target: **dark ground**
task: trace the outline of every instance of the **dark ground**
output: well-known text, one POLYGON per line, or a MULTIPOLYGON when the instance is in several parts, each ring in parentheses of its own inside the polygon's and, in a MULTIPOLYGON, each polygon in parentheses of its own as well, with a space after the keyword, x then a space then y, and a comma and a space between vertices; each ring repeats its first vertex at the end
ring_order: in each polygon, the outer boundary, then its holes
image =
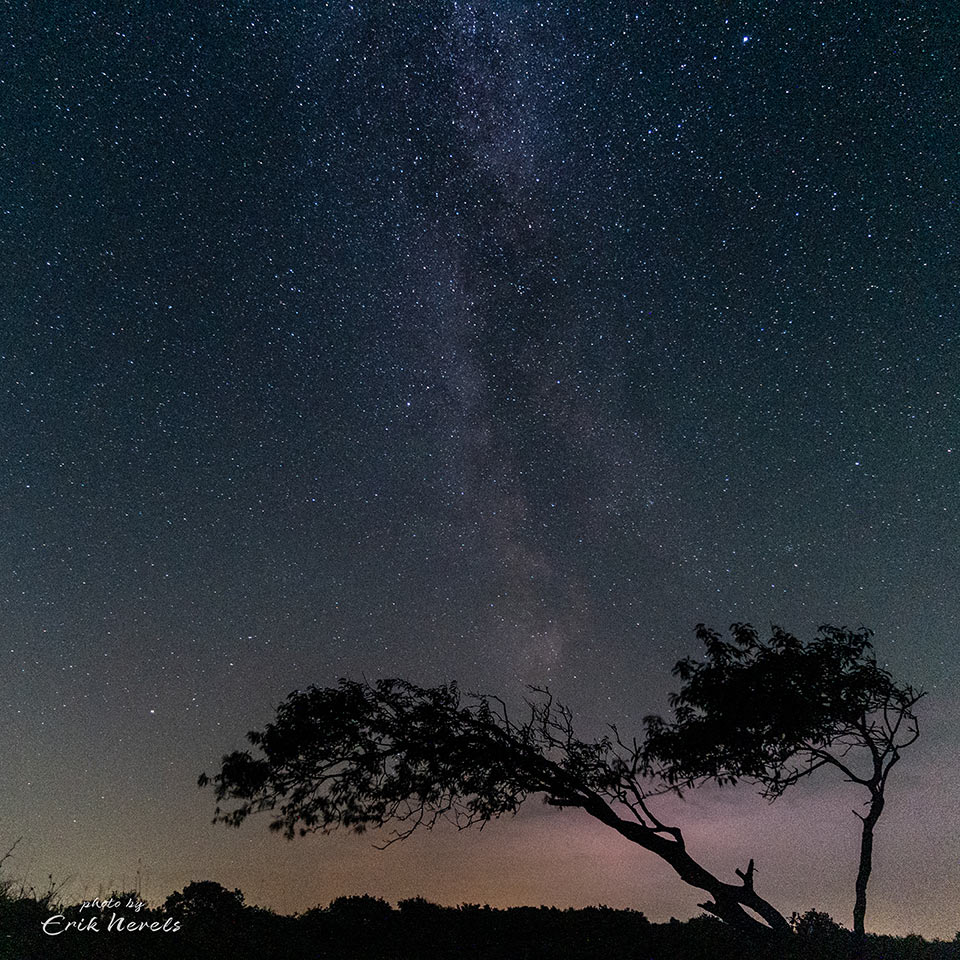
MULTIPOLYGON (((0 960, 152 958, 255 960, 314 958, 354 960, 574 960, 602 958, 621 960, 765 960, 831 960, 852 956, 851 934, 825 914, 812 911, 794 919, 794 935, 786 942, 765 945, 742 940, 732 930, 706 915, 685 922, 651 923, 640 911, 592 907, 573 909, 522 907, 498 909, 472 904, 444 908, 419 898, 400 902, 396 907, 371 896, 344 897, 291 918, 244 904, 243 894, 206 881, 191 884, 154 908, 145 903, 138 911, 136 894, 117 893, 105 904, 61 906, 42 897, 8 892, 0 896, 0 960), (74 920, 80 927, 64 928, 74 920)), ((904 937, 870 936, 866 955, 869 960, 960 960, 960 933, 953 942, 929 941, 914 935, 904 937)))

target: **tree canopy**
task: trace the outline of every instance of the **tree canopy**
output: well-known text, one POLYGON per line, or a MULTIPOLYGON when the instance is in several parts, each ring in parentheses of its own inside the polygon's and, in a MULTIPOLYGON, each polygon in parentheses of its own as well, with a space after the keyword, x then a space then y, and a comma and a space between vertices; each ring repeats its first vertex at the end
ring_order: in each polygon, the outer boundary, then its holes
POLYGON ((871 632, 823 626, 814 640, 805 643, 776 626, 769 640, 763 640, 750 624, 735 623, 729 641, 700 623, 696 633, 706 648, 706 657, 699 661, 689 657, 678 662, 673 671, 683 685, 669 699, 675 717, 671 723, 658 716, 646 717, 645 758, 669 784, 686 788, 708 781, 729 785, 743 779, 759 784, 767 798, 776 799, 790 786, 826 764, 836 767, 854 782, 866 785, 874 775, 874 758, 881 764, 883 779, 903 749, 917 739, 919 731, 913 707, 923 694, 908 685, 898 685, 889 672, 878 666, 870 642, 871 632), (868 759, 868 769, 860 774, 854 768, 859 760, 868 759))
POLYGON ((544 701, 528 703, 529 714, 522 723, 511 719, 503 702, 496 697, 471 697, 465 702, 456 682, 427 689, 397 678, 372 683, 342 679, 336 687, 296 691, 278 708, 275 720, 247 737, 263 756, 238 751, 226 757, 213 782, 218 800, 239 800, 229 812, 217 807, 216 820, 237 826, 253 812, 271 811, 271 828, 288 836, 344 826, 360 834, 370 827, 395 826, 390 843, 443 818, 463 827, 515 812, 528 795, 541 792, 550 804, 580 806, 593 794, 612 795, 618 784, 618 765, 608 737, 588 744, 574 738, 568 712, 547 694, 544 701))

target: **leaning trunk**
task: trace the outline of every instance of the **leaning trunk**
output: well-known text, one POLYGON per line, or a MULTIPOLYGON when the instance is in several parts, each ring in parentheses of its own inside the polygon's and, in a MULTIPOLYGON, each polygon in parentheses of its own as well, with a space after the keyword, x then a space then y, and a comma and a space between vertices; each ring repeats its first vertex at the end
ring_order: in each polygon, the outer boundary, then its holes
POLYGON ((714 899, 698 906, 754 939, 764 940, 775 934, 780 936, 790 934, 790 926, 781 913, 754 890, 754 868, 752 859, 745 872, 736 871, 742 882, 738 884, 727 883, 717 878, 688 854, 679 831, 672 829, 673 839, 668 839, 662 832, 632 821, 623 820, 601 799, 594 797, 581 805, 587 812, 614 829, 626 838, 655 854, 668 863, 683 881, 692 886, 705 891, 714 899))
POLYGON ((867 886, 872 868, 872 857, 874 828, 883 810, 884 800, 882 793, 873 791, 868 814, 862 818, 862 828, 859 865, 856 881, 856 896, 853 915, 854 930, 858 955, 862 955, 865 944, 865 923, 867 886))
POLYGON ((736 871, 743 880, 742 884, 731 884, 720 880, 700 865, 680 846, 668 842, 667 849, 655 851, 668 862, 684 881, 709 893, 714 900, 699 904, 701 908, 742 931, 753 938, 765 939, 772 934, 786 934, 790 932, 789 924, 779 911, 755 892, 753 885, 753 863, 752 859, 746 872, 736 871), (764 922, 758 921, 754 915, 759 916, 764 922))

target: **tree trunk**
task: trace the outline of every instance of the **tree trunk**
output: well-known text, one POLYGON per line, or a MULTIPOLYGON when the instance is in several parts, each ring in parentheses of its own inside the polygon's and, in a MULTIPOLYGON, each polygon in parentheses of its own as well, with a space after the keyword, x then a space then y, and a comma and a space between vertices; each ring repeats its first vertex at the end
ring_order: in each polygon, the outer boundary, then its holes
POLYGON ((866 816, 862 817, 862 830, 859 866, 856 881, 856 896, 853 917, 857 956, 862 956, 865 948, 866 891, 872 867, 872 855, 874 828, 882 812, 884 805, 883 793, 873 790, 871 798, 870 807, 866 816))
POLYGON ((692 858, 687 852, 678 830, 674 835, 677 839, 669 839, 660 832, 638 823, 620 818, 608 805, 598 798, 583 804, 585 811, 614 829, 627 839, 654 853, 669 864, 683 881, 710 894, 714 901, 698 905, 755 940, 766 940, 772 935, 786 935, 790 933, 789 923, 779 911, 755 892, 753 882, 753 860, 745 872, 736 871, 742 881, 741 885, 722 882, 692 858), (753 913, 764 921, 757 920, 753 913))

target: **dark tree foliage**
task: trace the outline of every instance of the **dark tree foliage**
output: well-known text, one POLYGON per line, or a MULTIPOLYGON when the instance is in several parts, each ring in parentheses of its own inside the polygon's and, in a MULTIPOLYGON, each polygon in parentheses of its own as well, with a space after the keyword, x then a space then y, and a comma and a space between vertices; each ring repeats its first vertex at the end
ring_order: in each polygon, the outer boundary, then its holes
POLYGON ((240 914, 244 908, 244 894, 238 889, 231 891, 214 881, 195 881, 186 885, 183 890, 170 894, 164 904, 164 909, 172 916, 189 921, 199 919, 232 917, 240 914))
POLYGON ((200 786, 212 784, 219 803, 214 820, 238 827, 251 814, 266 812, 271 818, 271 828, 288 836, 345 827, 360 833, 369 828, 392 827, 386 845, 447 818, 461 829, 515 812, 528 797, 537 793, 550 805, 579 808, 670 864, 685 882, 713 896, 703 907, 754 937, 790 930, 784 916, 754 891, 752 863, 737 883, 725 883, 688 855, 680 828, 662 823, 650 808, 641 744, 624 742, 614 727, 611 735, 587 743, 574 736, 571 713, 545 690, 535 689, 522 720, 511 717, 503 700, 489 696, 462 697, 456 683, 427 689, 399 679, 373 683, 342 680, 337 687, 296 691, 278 709, 274 721, 247 736, 257 753, 241 750, 224 757, 220 772, 211 779, 202 775, 200 786))
POLYGON ((775 626, 769 640, 762 640, 750 624, 735 623, 729 641, 701 624, 696 630, 707 651, 704 660, 683 659, 673 669, 683 686, 669 698, 674 716, 669 722, 658 716, 646 717, 645 761, 677 791, 709 781, 729 785, 744 779, 759 785, 764 796, 774 801, 796 782, 823 767, 833 767, 867 792, 865 813, 856 813, 863 823, 854 912, 854 931, 863 938, 867 882, 871 871, 873 830, 883 808, 886 782, 903 749, 918 740, 920 730, 914 708, 924 694, 907 684, 897 684, 889 672, 878 665, 870 643, 871 631, 822 626, 813 640, 805 643, 775 626))
MULTIPOLYGON (((213 911, 185 916, 178 933, 69 933, 53 939, 42 932, 41 922, 55 912, 73 920, 90 917, 90 912, 23 894, 11 897, 0 883, 0 960, 200 960, 318 960, 472 960, 594 960, 598 957, 677 958, 684 960, 836 960, 848 954, 851 933, 815 910, 791 918, 792 936, 762 944, 744 938, 729 926, 705 915, 684 922, 652 923, 640 912, 602 906, 560 910, 554 907, 516 907, 501 910, 475 904, 441 906, 421 899, 402 901, 396 908, 371 896, 344 897, 292 917, 245 905, 241 891, 230 892, 216 883, 200 882, 183 891, 197 907, 213 911)), ((871 936, 866 939, 868 960, 960 960, 960 934, 954 942, 928 941, 913 934, 902 938, 871 936)), ((167 906, 148 907, 137 913, 135 919, 160 924, 170 916, 167 906)))
POLYGON ((515 812, 530 793, 542 792, 557 805, 581 805, 587 790, 608 791, 617 780, 609 762, 613 748, 607 739, 589 745, 562 734, 550 703, 532 704, 528 722, 513 723, 501 701, 479 696, 464 704, 456 683, 427 689, 402 680, 386 680, 373 684, 342 679, 337 687, 294 692, 278 709, 275 721, 247 736, 263 755, 256 758, 246 751, 228 755, 213 782, 218 800, 239 800, 229 812, 217 807, 216 820, 236 827, 254 812, 271 811, 271 828, 288 837, 344 826, 360 834, 371 826, 397 825, 388 844, 410 835, 419 826, 431 827, 442 817, 462 828, 515 812), (553 748, 564 748, 557 761, 547 758, 553 748))

